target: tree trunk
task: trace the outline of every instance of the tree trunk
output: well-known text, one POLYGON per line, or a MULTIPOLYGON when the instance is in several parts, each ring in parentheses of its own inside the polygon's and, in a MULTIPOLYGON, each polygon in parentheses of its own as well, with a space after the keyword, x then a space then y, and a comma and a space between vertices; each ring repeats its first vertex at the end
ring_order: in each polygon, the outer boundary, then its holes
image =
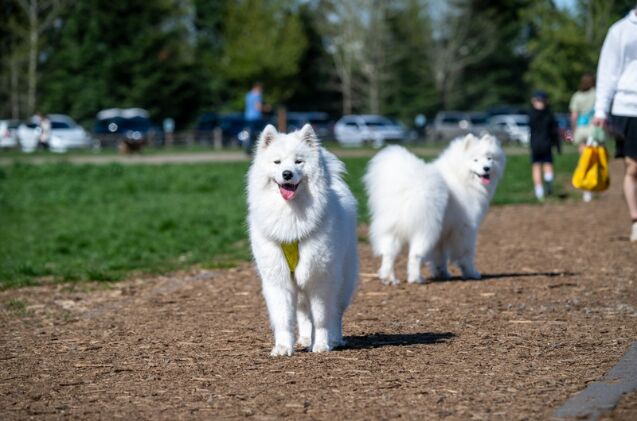
POLYGON ((352 113, 352 95, 351 76, 348 72, 344 72, 346 73, 342 75, 341 85, 342 101, 342 106, 343 114, 347 115, 352 113))
POLYGON ((28 86, 26 110, 27 115, 31 115, 35 112, 36 102, 37 80, 37 69, 38 47, 39 36, 38 13, 38 0, 31 0, 29 7, 29 52, 28 75, 28 86))
POLYGON ((11 115, 11 119, 21 119, 20 110, 20 101, 21 99, 19 81, 19 68, 18 55, 14 47, 14 50, 11 55, 9 64, 10 78, 10 93, 11 115))

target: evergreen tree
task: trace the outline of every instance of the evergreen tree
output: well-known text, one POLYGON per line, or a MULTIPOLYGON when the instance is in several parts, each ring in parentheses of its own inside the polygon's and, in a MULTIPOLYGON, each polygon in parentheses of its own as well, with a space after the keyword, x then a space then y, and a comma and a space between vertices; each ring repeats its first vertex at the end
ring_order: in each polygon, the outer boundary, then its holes
MULTIPOLYGON (((224 41, 224 51, 221 59, 225 80, 230 83, 235 92, 246 92, 257 79, 265 85, 265 101, 275 104, 285 102, 299 87, 296 78, 299 72, 300 61, 306 48, 307 43, 300 19, 293 8, 292 2, 287 0, 240 0, 229 4, 223 21, 224 41)), ((236 95, 234 105, 237 109, 243 105, 243 95, 236 95)))
POLYGON ((387 86, 387 95, 385 107, 386 113, 399 118, 410 125, 417 114, 426 114, 433 117, 440 106, 433 75, 433 69, 430 61, 424 52, 430 48, 432 31, 429 13, 427 7, 417 0, 408 0, 404 6, 393 8, 389 21, 392 34, 395 59, 391 67, 391 73, 387 86))
MULTIPOLYGON (((485 22, 494 29, 493 35, 495 47, 480 61, 467 67, 463 78, 464 96, 461 108, 470 109, 485 110, 497 105, 510 104, 523 104, 528 102, 527 94, 528 88, 523 76, 528 66, 528 59, 524 53, 524 41, 523 37, 525 26, 519 15, 519 11, 528 6, 531 0, 473 0, 472 6, 477 12, 475 19, 485 22)), ((472 26, 473 20, 466 23, 472 26)))
POLYGON ((60 28, 51 35, 52 42, 45 52, 49 58, 44 64, 42 95, 43 108, 50 112, 65 112, 85 122, 91 120, 100 109, 114 107, 140 107, 148 109, 157 122, 165 117, 173 117, 179 125, 189 121, 199 108, 200 96, 198 81, 192 77, 194 73, 193 46, 186 29, 187 15, 182 3, 176 0, 160 0, 149 2, 142 0, 86 0, 74 4, 62 18, 60 28))

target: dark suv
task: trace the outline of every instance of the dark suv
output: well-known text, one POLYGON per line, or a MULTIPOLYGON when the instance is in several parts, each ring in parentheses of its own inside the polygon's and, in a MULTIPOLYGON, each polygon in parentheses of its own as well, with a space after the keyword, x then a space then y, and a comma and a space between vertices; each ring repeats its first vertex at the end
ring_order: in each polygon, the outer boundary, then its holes
POLYGON ((93 130, 94 137, 99 141, 101 147, 116 146, 123 151, 130 151, 139 150, 145 145, 154 145, 161 144, 163 140, 163 135, 160 129, 153 124, 145 110, 134 108, 130 109, 111 109, 100 111, 97 115, 93 130))

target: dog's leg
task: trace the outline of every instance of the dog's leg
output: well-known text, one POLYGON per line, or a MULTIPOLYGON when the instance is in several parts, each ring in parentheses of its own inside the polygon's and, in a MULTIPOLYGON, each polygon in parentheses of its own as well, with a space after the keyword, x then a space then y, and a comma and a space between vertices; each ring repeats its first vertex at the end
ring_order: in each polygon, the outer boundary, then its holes
POLYGON ((294 353, 294 337, 295 315, 297 296, 296 290, 282 286, 274 282, 266 282, 263 282, 263 291, 267 306, 269 311, 270 319, 274 335, 275 344, 271 352, 271 356, 281 356, 285 355, 290 356, 294 353))
POLYGON ((430 265, 430 270, 432 274, 432 278, 442 280, 450 279, 452 277, 448 271, 448 253, 444 248, 442 242, 439 242, 432 252, 431 256, 430 265))
POLYGON ((462 279, 481 279, 481 274, 477 270, 474 263, 475 259, 476 235, 471 232, 463 232, 456 236, 453 243, 455 250, 452 254, 456 255, 455 260, 462 273, 462 279))
POLYGON ((298 293, 297 310, 298 337, 297 344, 306 348, 310 347, 312 342, 312 323, 308 299, 304 291, 298 293))
POLYGON ((308 295, 314 329, 312 352, 323 352, 330 351, 334 345, 329 341, 334 339, 335 333, 338 327, 337 319, 340 313, 337 308, 336 303, 336 297, 328 279, 317 279, 312 289, 308 291, 308 295))
POLYGON ((429 240, 423 236, 415 236, 410 243, 408 262, 408 283, 424 284, 427 280, 420 274, 421 270, 422 260, 426 257, 430 255, 433 246, 429 240))
POLYGON ((401 245, 398 239, 388 235, 381 239, 379 243, 380 247, 379 247, 382 258, 381 266, 379 270, 378 275, 382 283, 388 285, 395 285, 399 283, 395 275, 394 268, 394 263, 397 256, 400 251, 401 245))

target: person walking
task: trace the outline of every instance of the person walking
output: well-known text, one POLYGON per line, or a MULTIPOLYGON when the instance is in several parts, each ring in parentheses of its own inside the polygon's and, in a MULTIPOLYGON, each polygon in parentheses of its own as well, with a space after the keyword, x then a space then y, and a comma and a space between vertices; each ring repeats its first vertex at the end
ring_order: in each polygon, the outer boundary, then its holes
POLYGON ((246 153, 251 154, 256 139, 257 133, 260 130, 262 123, 264 107, 262 98, 263 86, 261 82, 255 82, 251 90, 245 95, 245 103, 244 118, 249 132, 249 136, 246 145, 246 153))
POLYGON ((602 47, 597 70, 597 92, 593 125, 600 127, 605 127, 610 123, 613 132, 618 135, 617 150, 617 157, 624 157, 625 171, 623 183, 623 191, 632 223, 630 237, 630 241, 637 242, 637 3, 635 8, 629 12, 627 16, 613 24, 609 29, 602 47))
POLYGON ((51 123, 48 117, 41 112, 37 112, 34 120, 39 127, 38 142, 38 147, 44 149, 49 149, 49 146, 51 134, 51 123))
MULTIPOLYGON (((593 135, 592 118, 593 120, 596 94, 595 85, 595 76, 591 73, 584 73, 581 77, 578 89, 573 95, 570 101, 569 108, 570 112, 571 126, 574 130, 573 143, 578 146, 578 150, 581 156, 589 137, 593 135)), ((589 203, 592 199, 592 192, 588 191, 583 191, 583 200, 589 203)))
POLYGON ((548 104, 548 95, 543 91, 536 91, 533 95, 531 99, 532 108, 529 114, 530 138, 531 159, 532 167, 532 176, 535 195, 538 201, 543 201, 546 195, 551 194, 554 172, 553 164, 552 147, 556 146, 559 152, 561 152, 556 120, 548 104))

